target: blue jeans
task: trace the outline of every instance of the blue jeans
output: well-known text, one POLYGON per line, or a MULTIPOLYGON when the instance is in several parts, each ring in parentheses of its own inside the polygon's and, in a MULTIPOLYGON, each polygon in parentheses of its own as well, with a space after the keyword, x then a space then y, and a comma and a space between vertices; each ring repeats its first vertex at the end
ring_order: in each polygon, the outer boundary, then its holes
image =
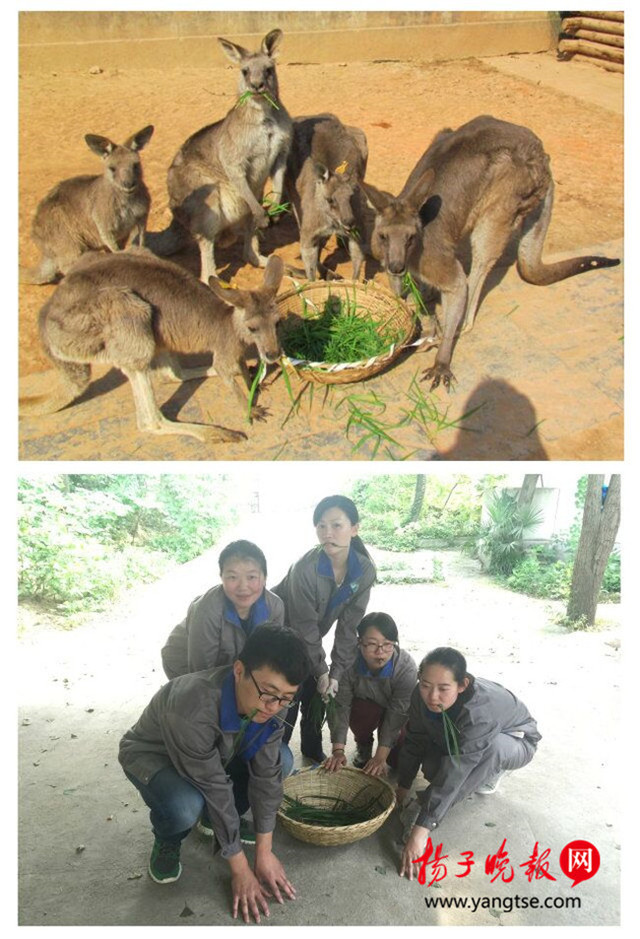
MULTIPOLYGON (((154 835, 160 840, 180 843, 189 833, 200 817, 205 806, 205 800, 199 789, 181 775, 172 767, 166 767, 155 774, 147 784, 141 782, 125 770, 125 775, 139 791, 144 801, 150 810, 150 819, 154 835)), ((238 814, 242 815, 249 809, 248 788, 249 776, 246 763, 238 757, 232 760, 227 768, 227 774, 230 778, 233 786, 234 800, 238 814)), ((281 746, 280 757, 282 766, 283 778, 291 773, 293 766, 293 756, 288 746, 284 742, 281 746)))

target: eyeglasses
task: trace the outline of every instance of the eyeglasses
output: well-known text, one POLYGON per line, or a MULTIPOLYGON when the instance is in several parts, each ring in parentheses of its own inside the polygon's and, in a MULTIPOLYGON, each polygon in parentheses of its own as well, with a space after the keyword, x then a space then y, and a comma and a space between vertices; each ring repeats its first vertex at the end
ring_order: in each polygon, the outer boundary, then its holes
POLYGON ((285 706, 289 707, 295 703, 297 699, 297 695, 287 696, 278 696, 261 690, 256 681, 250 669, 247 670, 249 674, 258 694, 260 700, 267 706, 277 704, 281 707, 285 706))
POLYGON ((366 641, 368 642, 360 642, 362 648, 369 652, 376 652, 379 650, 385 653, 389 653, 396 648, 396 643, 390 641, 386 642, 366 641))

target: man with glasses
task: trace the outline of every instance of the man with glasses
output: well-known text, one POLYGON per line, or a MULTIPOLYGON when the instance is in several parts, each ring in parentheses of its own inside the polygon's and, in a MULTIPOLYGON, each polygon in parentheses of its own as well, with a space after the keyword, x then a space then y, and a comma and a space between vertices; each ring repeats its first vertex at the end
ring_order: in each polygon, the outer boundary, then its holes
POLYGON ((332 744, 332 755, 325 762, 325 768, 331 771, 339 770, 347 762, 345 752, 348 728, 352 730, 356 743, 356 753, 352 765, 371 775, 384 775, 387 771, 387 765, 396 766, 397 754, 407 720, 411 696, 417 681, 417 666, 410 654, 399 648, 397 627, 392 617, 385 613, 373 612, 364 616, 357 627, 358 641, 358 654, 354 663, 343 675, 335 698, 336 706, 328 715, 332 744), (377 731, 378 745, 373 754, 374 731, 377 731))
POLYGON ((280 626, 260 626, 253 630, 233 665, 183 675, 169 681, 155 694, 135 725, 122 737, 118 758, 128 778, 139 790, 148 807, 155 840, 149 863, 149 874, 156 883, 174 883, 181 874, 180 849, 205 807, 221 854, 231 867, 234 919, 240 912, 245 922, 260 921, 260 911, 269 916, 267 900, 269 893, 282 903, 283 895, 293 900, 296 894, 272 848, 272 834, 283 791, 280 746, 286 714, 309 670, 305 644, 294 631, 280 626), (253 871, 243 851, 240 836, 241 816, 250 807, 253 814, 256 850, 253 871))

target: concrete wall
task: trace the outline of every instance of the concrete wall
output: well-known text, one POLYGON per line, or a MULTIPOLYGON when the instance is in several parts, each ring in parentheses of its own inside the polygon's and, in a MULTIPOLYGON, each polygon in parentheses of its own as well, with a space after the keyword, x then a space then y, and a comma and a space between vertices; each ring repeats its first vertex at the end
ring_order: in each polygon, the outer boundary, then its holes
POLYGON ((264 34, 277 26, 286 33, 279 59, 285 63, 302 62, 306 63, 411 59, 433 61, 524 52, 540 52, 556 47, 560 15, 546 12, 418 12, 414 11, 384 12, 350 11, 338 13, 322 11, 300 12, 46 12, 22 11, 19 16, 20 68, 32 71, 66 67, 81 69, 97 64, 106 67, 158 67, 159 57, 164 67, 221 65, 226 62, 214 39, 222 35, 250 48, 256 48, 264 34))

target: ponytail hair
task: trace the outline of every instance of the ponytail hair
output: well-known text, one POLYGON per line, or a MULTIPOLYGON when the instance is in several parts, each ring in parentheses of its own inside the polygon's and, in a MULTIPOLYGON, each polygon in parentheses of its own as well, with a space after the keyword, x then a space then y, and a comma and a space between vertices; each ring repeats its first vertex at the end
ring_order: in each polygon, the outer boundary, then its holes
MULTIPOLYGON (((313 517, 313 525, 317 526, 323 514, 331 508, 337 508, 342 510, 346 514, 352 526, 360 523, 360 518, 357 507, 351 499, 342 495, 332 495, 323 498, 317 505, 314 510, 313 517)), ((357 553, 366 557, 373 562, 371 557, 365 545, 360 536, 356 534, 351 540, 351 545, 357 553)))
POLYGON ((459 685, 463 684, 466 678, 470 677, 467 672, 467 665, 466 660, 463 654, 457 650, 451 647, 437 647, 431 651, 424 657, 420 663, 417 675, 421 676, 424 670, 431 664, 437 664, 449 669, 452 673, 457 684, 459 685))

